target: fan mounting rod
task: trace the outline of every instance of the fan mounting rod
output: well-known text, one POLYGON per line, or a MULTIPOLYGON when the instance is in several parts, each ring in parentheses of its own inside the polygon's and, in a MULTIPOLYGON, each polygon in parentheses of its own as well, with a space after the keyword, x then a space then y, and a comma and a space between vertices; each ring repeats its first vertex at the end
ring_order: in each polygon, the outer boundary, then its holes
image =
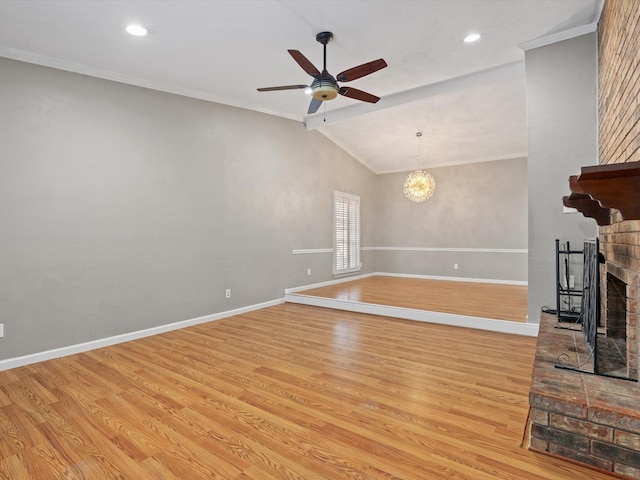
POLYGON ((337 97, 339 88, 334 77, 329 74, 326 67, 327 44, 333 39, 333 32, 324 31, 317 34, 316 36, 316 40, 323 45, 323 70, 321 76, 315 78, 311 86, 312 91, 312 95, 316 100, 323 101, 331 100, 337 97))
POLYGON ((316 40, 323 45, 323 74, 327 72, 326 63, 326 59, 327 45, 333 38, 332 32, 325 31, 327 32, 321 32, 316 35, 316 40))

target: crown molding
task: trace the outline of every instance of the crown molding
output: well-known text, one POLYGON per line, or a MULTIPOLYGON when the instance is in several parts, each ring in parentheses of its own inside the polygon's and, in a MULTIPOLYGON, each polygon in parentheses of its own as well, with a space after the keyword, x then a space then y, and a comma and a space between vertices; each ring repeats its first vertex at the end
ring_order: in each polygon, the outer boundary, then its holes
POLYGON ((459 160, 455 160, 448 162, 443 162, 415 165, 409 168, 377 170, 371 170, 376 174, 386 174, 403 173, 415 170, 429 170, 435 168, 458 166, 497 161, 524 159, 528 159, 528 152, 517 152, 514 153, 489 157, 459 160))
POLYGON ((16 60, 28 63, 92 77, 115 82, 149 89, 166 93, 187 97, 263 113, 301 122, 303 118, 298 115, 289 115, 283 112, 261 108, 251 104, 230 101, 221 97, 204 93, 199 91, 176 87, 169 85, 101 69, 94 68, 90 66, 76 63, 13 48, 0 46, 0 57, 16 60))
POLYGON ((519 46, 524 52, 537 48, 549 45, 580 36, 597 31, 597 23, 595 22, 586 25, 559 32, 521 43, 519 46))
POLYGON ((598 0, 596 6, 593 19, 593 22, 597 24, 600 20, 604 6, 605 0, 598 0))

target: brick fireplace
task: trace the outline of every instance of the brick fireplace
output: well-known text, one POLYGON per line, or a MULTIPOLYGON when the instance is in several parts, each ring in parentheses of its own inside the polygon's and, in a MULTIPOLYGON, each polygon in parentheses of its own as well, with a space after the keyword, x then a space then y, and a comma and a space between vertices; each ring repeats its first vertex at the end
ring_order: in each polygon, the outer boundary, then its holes
POLYGON ((599 165, 583 167, 581 173, 569 179, 570 196, 563 198, 564 206, 572 206, 599 224, 600 251, 605 260, 599 265, 600 293, 600 321, 598 342, 607 348, 608 373, 635 381, 564 370, 556 368, 560 357, 586 371, 593 371, 594 365, 582 332, 556 329, 557 317, 546 314, 542 315, 530 395, 530 449, 576 461, 626 477, 640 479, 640 382, 640 341, 638 300, 640 296, 640 52, 636 35, 640 28, 640 1, 606 0, 598 28, 599 40, 598 78, 599 126, 599 165))
POLYGON ((609 212, 611 225, 602 228, 600 236, 605 239, 594 267, 600 273, 592 276, 598 279, 600 288, 599 303, 594 306, 600 313, 597 341, 597 363, 585 337, 584 329, 559 325, 556 315, 542 314, 530 394, 530 449, 565 458, 634 479, 640 479, 640 385, 638 381, 638 310, 637 306, 639 273, 634 266, 640 259, 640 244, 632 245, 631 240, 640 238, 640 234, 628 231, 635 223, 623 220, 620 211, 609 212), (631 257, 636 252, 637 260, 631 257), (565 366, 571 369, 558 368, 565 366))

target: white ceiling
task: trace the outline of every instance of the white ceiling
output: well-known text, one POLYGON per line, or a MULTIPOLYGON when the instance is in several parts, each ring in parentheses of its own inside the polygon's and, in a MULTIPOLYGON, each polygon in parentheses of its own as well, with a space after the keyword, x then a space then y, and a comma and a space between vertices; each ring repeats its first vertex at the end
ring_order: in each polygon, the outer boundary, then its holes
POLYGON ((7 57, 246 108, 304 122, 308 129, 317 129, 377 173, 526 156, 527 150, 525 84, 522 43, 568 31, 578 31, 598 20, 603 0, 231 0, 166 0, 144 1, 116 0, 0 0, 0 56, 7 57), (316 115, 306 116, 310 97, 299 90, 256 92, 257 87, 310 83, 312 79, 291 58, 286 49, 300 50, 315 66, 322 70, 322 46, 314 40, 317 32, 329 30, 335 35, 327 50, 327 69, 335 75, 345 69, 383 57, 389 67, 347 84, 382 97, 376 105, 341 97, 323 104, 316 115), (147 37, 132 37, 123 30, 130 23, 141 23, 151 31, 147 37), (470 31, 482 34, 481 41, 467 45, 462 40, 470 31), (415 137, 417 131, 425 132, 421 139, 415 137))

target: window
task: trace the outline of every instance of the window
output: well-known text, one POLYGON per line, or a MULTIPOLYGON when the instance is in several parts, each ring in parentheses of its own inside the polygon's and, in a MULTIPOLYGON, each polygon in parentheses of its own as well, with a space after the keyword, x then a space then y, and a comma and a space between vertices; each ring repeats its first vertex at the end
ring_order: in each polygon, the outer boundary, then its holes
POLYGON ((359 271, 361 267, 360 262, 360 197, 355 195, 339 192, 334 192, 334 255, 333 274, 341 274, 359 271))

